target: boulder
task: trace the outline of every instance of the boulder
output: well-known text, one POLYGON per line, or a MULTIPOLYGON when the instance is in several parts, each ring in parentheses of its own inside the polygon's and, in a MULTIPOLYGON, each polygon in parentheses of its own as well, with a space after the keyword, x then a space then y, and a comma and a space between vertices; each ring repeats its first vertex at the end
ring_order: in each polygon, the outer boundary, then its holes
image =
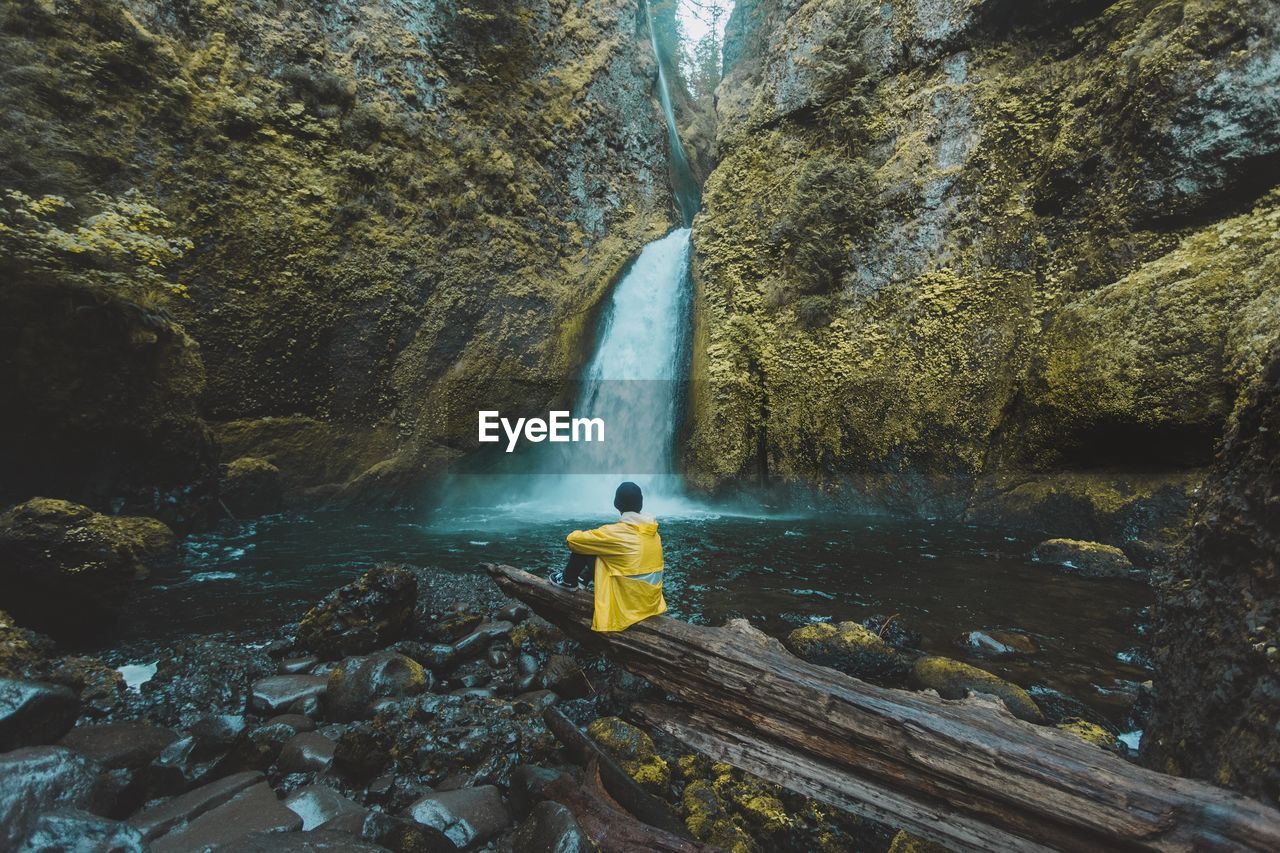
POLYGON ((226 803, 243 791, 262 782, 264 778, 262 772, 248 771, 227 776, 153 806, 130 818, 128 822, 138 830, 146 840, 152 840, 179 826, 189 824, 206 813, 226 803))
POLYGON ((88 808, 96 805, 98 767, 94 762, 64 747, 42 746, 17 749, 0 755, 0 850, 17 850, 20 843, 35 827, 41 814, 60 808, 88 808))
POLYGON ((537 804, 517 829, 512 841, 512 853, 545 853, 550 850, 556 853, 589 853, 597 848, 585 834, 569 809, 560 803, 544 801, 537 804))
POLYGON ((528 816, 535 806, 546 799, 545 788, 561 776, 561 772, 533 765, 521 765, 512 771, 510 779, 509 797, 511 810, 516 819, 521 820, 528 816))
POLYGON ((280 469, 269 461, 258 457, 242 456, 227 464, 222 474, 219 485, 219 494, 224 505, 237 519, 247 519, 278 512, 283 508, 283 486, 280 469))
POLYGON ((984 670, 948 658, 936 656, 928 656, 918 659, 912 669, 912 677, 917 686, 923 689, 934 689, 943 699, 962 699, 970 692, 994 695, 999 698, 1013 715, 1028 722, 1043 723, 1044 717, 1040 709, 1025 690, 984 670))
POLYGON ((892 678, 904 674, 910 666, 910 662, 873 632, 859 623, 847 621, 834 624, 827 622, 818 622, 795 629, 786 637, 786 645, 789 650, 806 661, 835 669, 858 678, 873 680, 892 678))
POLYGON ((108 851, 112 853, 141 853, 147 848, 139 831, 127 823, 113 820, 74 808, 62 808, 40 815, 24 847, 27 851, 108 851))
POLYGON ((1032 551, 1032 560, 1039 562, 1060 565, 1087 577, 1130 577, 1136 570, 1121 548, 1096 542, 1060 538, 1043 541, 1032 551))
POLYGON ((357 829, 363 824, 363 819, 369 812, 364 807, 326 786, 313 784, 298 789, 285 798, 284 805, 297 814, 302 820, 302 830, 309 831, 328 826, 334 821, 341 820, 346 825, 353 821, 357 829))
POLYGON ((559 700, 559 696, 553 691, 544 689, 531 691, 520 694, 513 699, 512 703, 523 703, 531 706, 534 711, 539 714, 548 707, 556 704, 559 700))
POLYGON ((224 802, 155 839, 151 846, 154 853, 183 853, 220 846, 231 847, 256 832, 289 832, 301 829, 302 819, 294 812, 282 805, 270 787, 263 781, 240 791, 224 802))
POLYGON ((335 590, 304 615, 298 626, 297 642, 328 661, 368 653, 382 648, 400 639, 413 620, 417 597, 417 584, 412 574, 403 568, 385 565, 372 568, 354 582, 335 590))
POLYGON ((243 714, 217 714, 198 719, 188 729, 189 734, 196 739, 196 746, 193 755, 198 760, 206 760, 227 751, 247 727, 247 722, 243 714))
POLYGON ((669 765, 656 751, 652 738, 642 730, 616 717, 604 717, 592 721, 587 728, 588 735, 609 755, 643 788, 656 795, 664 797, 669 793, 671 774, 669 765))
MULTIPOLYGON (((325 829, 317 831, 284 833, 269 831, 255 832, 236 841, 233 848, 236 853, 390 853, 389 849, 348 832, 325 829)), ((430 848, 405 847, 401 849, 416 851, 422 849, 426 853, 431 853, 430 848)))
POLYGON ((590 694, 591 687, 581 666, 576 659, 567 655, 553 654, 548 659, 547 663, 537 677, 537 685, 543 689, 553 691, 559 696, 566 699, 582 698, 590 694))
POLYGON ((45 660, 52 650, 52 643, 45 637, 20 627, 7 612, 0 611, 0 678, 18 678, 33 666, 45 660))
POLYGON ((1008 631, 990 630, 992 631, 970 631, 960 636, 958 643, 972 654, 981 657, 1005 657, 1034 654, 1040 650, 1033 640, 1025 635, 1008 631))
POLYGON ((469 612, 456 612, 434 621, 423 630, 423 634, 430 640, 440 643, 451 645, 477 628, 485 620, 481 614, 469 612))
POLYGON ((312 731, 299 733, 285 743, 277 760, 278 769, 284 773, 316 773, 324 771, 332 765, 336 748, 336 742, 320 733, 312 731))
POLYGON ((40 682, 0 678, 0 753, 26 746, 33 746, 51 743, 63 736, 73 725, 80 711, 80 702, 76 695, 66 687, 40 682))
POLYGON ((276 722, 247 729, 239 734, 228 752, 218 760, 208 772, 207 778, 212 779, 224 775, 249 770, 265 771, 274 764, 281 752, 285 743, 298 733, 297 729, 287 723, 276 722))
POLYGON ((415 661, 404 655, 388 651, 361 657, 347 658, 330 673, 323 701, 324 714, 331 720, 342 722, 371 718, 373 707, 379 700, 404 698, 421 694, 432 686, 431 674, 415 661))
POLYGON ((83 639, 113 619, 137 580, 147 577, 150 565, 172 554, 177 540, 166 525, 151 518, 106 516, 80 505, 61 500, 35 498, 0 514, 0 588, 4 588, 6 609, 22 624, 60 639, 83 639))
POLYGON ((509 636, 514 626, 509 621, 484 622, 454 644, 452 651, 442 670, 447 671, 484 654, 494 641, 509 636))
POLYGON ((107 770, 122 768, 135 769, 145 766, 158 758, 179 737, 173 731, 141 721, 125 721, 96 725, 84 725, 71 730, 59 743, 95 761, 107 770))
POLYGON ((493 838, 510 824, 508 811, 498 788, 490 785, 430 794, 419 799, 408 807, 406 814, 418 823, 440 831, 460 850, 493 838))
POLYGON ((298 701, 311 697, 318 697, 325 693, 329 682, 323 677, 303 674, 270 676, 254 682, 251 689, 247 710, 261 714, 274 714, 282 712, 298 701))

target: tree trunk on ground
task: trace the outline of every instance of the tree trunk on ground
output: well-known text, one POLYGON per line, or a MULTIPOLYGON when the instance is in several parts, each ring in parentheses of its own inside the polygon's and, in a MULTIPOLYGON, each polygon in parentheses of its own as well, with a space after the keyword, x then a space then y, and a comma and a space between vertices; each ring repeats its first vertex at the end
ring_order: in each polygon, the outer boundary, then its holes
POLYGON ((590 631, 592 599, 508 566, 489 566, 497 584, 562 630, 693 706, 695 710, 642 708, 645 717, 698 749, 803 794, 960 850, 1057 849, 1280 849, 1280 811, 1210 785, 1148 771, 1063 732, 1018 721, 996 703, 984 700, 946 701, 931 695, 878 687, 794 657, 777 642, 738 619, 721 629, 699 626, 664 617, 652 617, 622 632, 603 634, 590 631))

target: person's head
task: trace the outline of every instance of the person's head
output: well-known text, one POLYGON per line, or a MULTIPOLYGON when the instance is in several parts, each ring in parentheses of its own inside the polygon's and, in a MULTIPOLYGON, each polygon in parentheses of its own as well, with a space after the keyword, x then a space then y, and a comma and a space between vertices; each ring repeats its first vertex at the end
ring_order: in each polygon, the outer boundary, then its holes
POLYGON ((614 506, 620 513, 631 512, 640 512, 643 504, 643 497, 640 487, 634 482, 627 481, 620 484, 615 492, 614 506))

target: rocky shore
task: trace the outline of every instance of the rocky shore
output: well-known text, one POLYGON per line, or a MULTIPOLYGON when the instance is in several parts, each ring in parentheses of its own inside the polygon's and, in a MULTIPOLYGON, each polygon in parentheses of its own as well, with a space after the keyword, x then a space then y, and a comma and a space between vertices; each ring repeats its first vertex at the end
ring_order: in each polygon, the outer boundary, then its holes
MULTIPOLYGON (((57 656, 53 641, 0 618, 5 654, 0 666, 0 845, 7 849, 525 851, 594 849, 604 808, 612 834, 665 833, 690 850, 908 850, 914 839, 802 797, 643 730, 627 720, 633 702, 665 700, 660 690, 582 648, 518 603, 506 600, 484 575, 447 575, 407 566, 381 565, 323 597, 298 621, 269 634, 194 636, 167 647, 111 649, 99 658, 57 656), (640 824, 618 802, 645 813, 640 824)), ((865 679, 957 697, 971 691, 997 695, 1018 718, 1057 726, 1117 752, 1116 730, 1064 696, 1034 695, 975 666, 918 651, 919 635, 897 620, 817 624, 793 630, 784 642, 797 655, 865 679)), ((968 642, 995 657, 1027 652, 1025 636, 973 632, 968 642)))

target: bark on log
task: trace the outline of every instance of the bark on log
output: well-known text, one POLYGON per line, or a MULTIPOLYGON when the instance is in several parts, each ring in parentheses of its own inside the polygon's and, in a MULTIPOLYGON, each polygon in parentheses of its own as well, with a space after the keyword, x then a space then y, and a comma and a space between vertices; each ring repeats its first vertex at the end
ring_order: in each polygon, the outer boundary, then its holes
POLYGON ((738 619, 723 628, 699 626, 664 617, 652 617, 622 632, 603 634, 590 631, 592 598, 508 566, 487 566, 498 585, 562 630, 693 706, 693 711, 643 709, 649 719, 698 749, 796 791, 960 850, 1113 849, 1188 850, 1280 850, 1280 811, 1205 783, 1164 775, 1137 766, 1061 731, 1018 721, 997 703, 976 699, 949 701, 932 695, 879 687, 794 657, 775 641, 738 619))
POLYGON ((644 822, 671 834, 692 840, 687 829, 667 803, 644 790, 606 753, 591 739, 554 707, 549 707, 543 713, 543 719, 554 736, 566 749, 576 763, 585 766, 593 762, 597 763, 599 775, 607 791, 618 804, 644 822))

